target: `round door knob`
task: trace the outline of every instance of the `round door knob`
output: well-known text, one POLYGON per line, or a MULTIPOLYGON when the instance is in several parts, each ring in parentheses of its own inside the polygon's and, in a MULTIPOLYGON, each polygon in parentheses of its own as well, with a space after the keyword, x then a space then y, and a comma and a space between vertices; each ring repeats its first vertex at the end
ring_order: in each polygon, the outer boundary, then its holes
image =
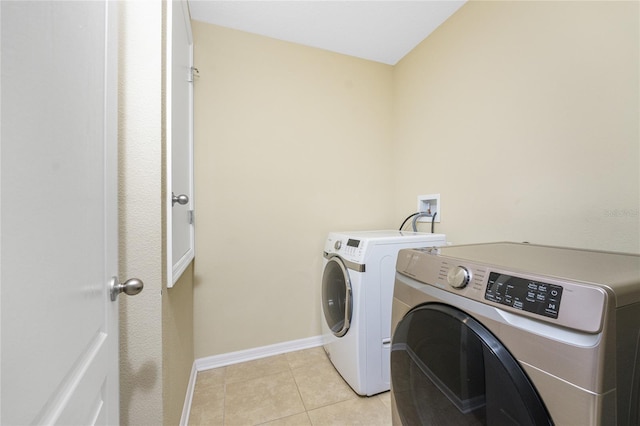
POLYGON ((143 290, 144 284, 141 280, 136 278, 132 278, 128 280, 124 283, 120 283, 117 277, 113 277, 111 283, 111 300, 115 301, 118 295, 123 292, 126 294, 131 296, 139 294, 143 290))
POLYGON ((457 266, 450 269, 447 275, 447 280, 448 284, 455 288, 463 288, 469 283, 471 276, 470 272, 465 268, 461 266, 457 266))
POLYGON ((173 192, 172 194, 172 206, 176 204, 177 203, 181 205, 185 205, 189 202, 189 198, 187 195, 183 194, 176 196, 173 192))

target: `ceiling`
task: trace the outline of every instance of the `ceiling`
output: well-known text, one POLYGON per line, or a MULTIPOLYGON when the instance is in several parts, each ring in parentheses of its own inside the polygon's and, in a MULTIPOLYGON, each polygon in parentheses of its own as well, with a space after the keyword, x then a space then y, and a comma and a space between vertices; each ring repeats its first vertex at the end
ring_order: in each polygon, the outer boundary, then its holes
POLYGON ((394 65, 464 4, 466 0, 386 1, 345 0, 339 1, 310 1, 306 0, 286 1, 254 1, 240 0, 228 1, 206 0, 189 0, 192 19, 248 32, 382 63, 394 65))

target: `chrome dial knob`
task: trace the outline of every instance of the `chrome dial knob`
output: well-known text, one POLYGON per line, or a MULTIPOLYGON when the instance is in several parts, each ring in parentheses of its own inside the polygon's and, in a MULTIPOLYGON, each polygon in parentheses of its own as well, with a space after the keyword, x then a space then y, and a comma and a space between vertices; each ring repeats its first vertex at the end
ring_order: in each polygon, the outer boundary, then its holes
POLYGON ((450 269, 447 275, 447 280, 448 284, 455 288, 464 288, 469 282, 471 278, 471 273, 465 268, 461 266, 457 266, 450 269))
POLYGON ((337 240, 334 245, 335 250, 340 250, 341 246, 342 246, 342 242, 339 240, 337 240))

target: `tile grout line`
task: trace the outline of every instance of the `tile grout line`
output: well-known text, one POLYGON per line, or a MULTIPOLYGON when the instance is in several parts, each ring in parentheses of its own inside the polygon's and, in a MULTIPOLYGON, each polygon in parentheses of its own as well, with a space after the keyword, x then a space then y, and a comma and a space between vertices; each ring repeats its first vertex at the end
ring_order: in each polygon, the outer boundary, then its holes
POLYGON ((227 366, 225 366, 223 371, 223 377, 224 389, 222 401, 222 426, 226 425, 225 424, 226 416, 226 409, 227 387, 227 370, 228 372, 227 366))
POLYGON ((296 384, 296 390, 304 408, 304 413, 306 416, 309 422, 313 426, 311 419, 309 416, 308 411, 309 411, 301 392, 298 381, 293 371, 294 370, 289 359, 289 357, 287 357, 287 363, 295 384, 296 384))
MULTIPOLYGON (((305 369, 312 369, 318 366, 318 361, 317 354, 309 353, 303 357, 285 354, 273 355, 276 357, 283 355, 287 366, 284 365, 277 371, 266 369, 262 371, 255 377, 243 378, 241 381, 236 379, 244 376, 237 371, 230 372, 228 366, 224 366, 221 372, 223 387, 221 420, 223 426, 230 413, 227 406, 228 398, 228 386, 252 380, 261 379, 269 380, 270 376, 284 373, 288 371, 296 387, 296 394, 301 404, 302 411, 267 420, 255 419, 257 425, 263 425, 273 422, 282 421, 285 419, 305 414, 307 420, 307 424, 314 426, 310 412, 316 410, 322 410, 335 405, 344 403, 351 398, 333 402, 317 407, 310 410, 309 403, 314 404, 315 399, 312 397, 308 402, 303 395, 303 388, 308 392, 306 380, 306 374, 305 369), (229 382, 234 377, 236 381, 229 382)), ((376 402, 383 407, 387 407, 379 396, 375 396, 376 402)), ((199 380, 196 377, 196 384, 199 380)), ((340 378, 344 383, 344 378, 340 378)))

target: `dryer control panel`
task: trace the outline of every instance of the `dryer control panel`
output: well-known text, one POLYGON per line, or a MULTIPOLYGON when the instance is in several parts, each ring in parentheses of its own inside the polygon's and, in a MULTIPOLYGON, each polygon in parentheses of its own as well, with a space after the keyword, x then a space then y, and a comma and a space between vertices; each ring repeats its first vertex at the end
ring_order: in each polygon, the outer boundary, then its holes
POLYGON ((609 297, 605 287, 568 279, 498 267, 494 264, 450 257, 443 254, 450 247, 443 247, 436 249, 423 249, 401 250, 398 256, 397 273, 415 280, 417 289, 424 285, 435 287, 441 291, 498 308, 502 311, 543 321, 590 333, 597 333, 602 329, 604 316, 608 305, 616 301, 609 297))
POLYGON ((563 289, 561 285, 550 284, 546 283, 495 272, 490 272, 484 297, 487 300, 536 314, 554 318, 558 318, 563 289))

